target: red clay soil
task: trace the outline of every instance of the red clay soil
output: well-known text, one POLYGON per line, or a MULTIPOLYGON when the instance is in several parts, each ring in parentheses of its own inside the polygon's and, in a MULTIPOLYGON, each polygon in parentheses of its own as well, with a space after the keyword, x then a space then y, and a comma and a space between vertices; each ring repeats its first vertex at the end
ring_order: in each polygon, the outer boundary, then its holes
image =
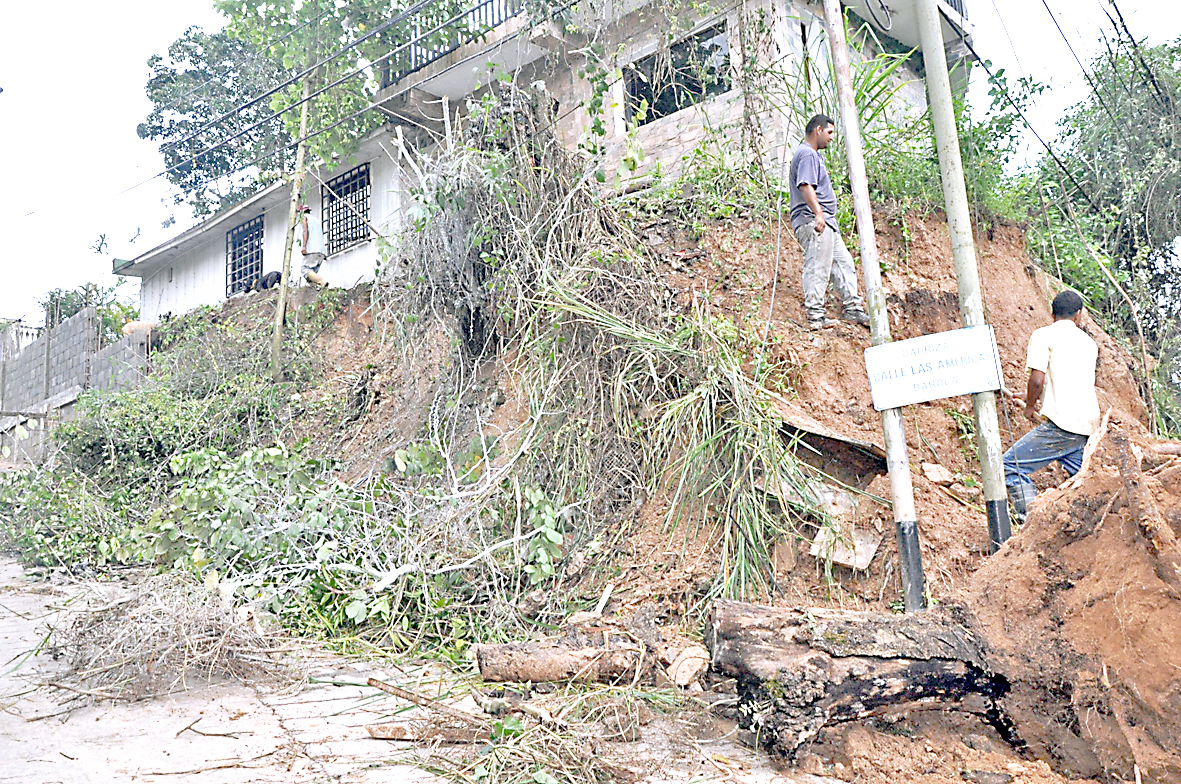
MULTIPOLYGON (((1181 459, 1168 461, 1142 445, 1146 414, 1136 387, 1133 357, 1091 321, 1085 328, 1100 346, 1099 398, 1112 423, 1080 489, 1058 490, 1065 474, 1046 470, 1037 478, 1043 492, 1029 521, 997 555, 990 557, 973 442, 964 440, 962 426, 972 418, 969 398, 954 398, 906 408, 905 419, 928 589, 933 601, 966 605, 1013 687, 1004 705, 1016 723, 1022 758, 980 716, 921 712, 827 730, 803 768, 869 784, 966 780, 1043 784, 1076 777, 1134 781, 1137 767, 1144 781, 1181 781, 1181 600, 1168 572, 1181 532, 1181 459), (927 481, 918 467, 923 462, 941 463, 961 480, 947 489, 927 481)), ((778 390, 827 428, 848 437, 881 444, 881 421, 872 406, 862 355, 870 339, 867 330, 847 323, 818 333, 807 330, 802 310, 801 255, 789 227, 770 221, 741 220, 712 225, 698 238, 657 219, 640 231, 663 268, 668 286, 682 307, 695 301, 736 322, 754 346, 768 330, 767 353, 780 363, 778 390)), ((366 302, 358 300, 322 341, 333 375, 319 394, 327 399, 346 394, 371 364, 371 404, 360 420, 315 422, 318 443, 331 444, 353 479, 379 469, 382 457, 420 434, 433 394, 451 359, 446 331, 411 349, 377 337, 366 302)), ((861 491, 855 524, 882 532, 880 551, 864 573, 836 567, 829 578, 802 538, 777 547, 777 594, 759 598, 778 604, 884 609, 900 596, 890 507, 887 480, 879 463, 830 442, 812 461, 861 491)), ((895 339, 961 327, 949 237, 943 220, 880 212, 878 238, 895 339)), ((622 611, 646 600, 662 603, 674 616, 686 612, 718 566, 708 530, 693 532, 692 543, 665 528, 663 501, 656 496, 636 514, 619 553, 614 607, 622 611)), ((1026 343, 1033 330, 1049 323, 1053 283, 1030 263, 1019 228, 1000 226, 977 237, 986 313, 996 332, 1007 387, 1024 391, 1026 343)), ((489 436, 512 432, 527 413, 500 364, 473 382, 473 401, 489 436)), ((1000 411, 1004 447, 1022 435, 1027 425, 1012 407, 1000 411)))
POLYGON ((979 569, 966 586, 962 599, 976 616, 975 630, 990 645, 999 669, 1013 687, 1004 704, 1033 755, 1055 761, 1055 767, 1071 775, 1151 782, 1181 782, 1181 549, 1181 458, 1158 455, 1149 444, 1115 416, 1088 467, 1076 479, 1039 496, 1021 533, 979 569))

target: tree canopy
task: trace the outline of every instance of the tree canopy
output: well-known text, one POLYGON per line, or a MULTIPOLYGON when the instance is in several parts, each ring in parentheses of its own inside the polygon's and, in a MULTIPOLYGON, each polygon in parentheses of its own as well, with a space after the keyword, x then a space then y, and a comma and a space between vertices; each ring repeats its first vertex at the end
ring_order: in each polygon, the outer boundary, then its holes
MULTIPOLYGON (((1071 108, 1060 122, 1058 157, 1063 166, 1047 158, 1042 165, 1043 178, 1053 183, 1059 206, 1080 218, 1112 261, 1135 303, 1150 347, 1160 362, 1157 381, 1173 400, 1181 399, 1181 245, 1181 104, 1181 40, 1148 48, 1117 27, 1116 39, 1103 38, 1104 48, 1088 67, 1091 90, 1083 101, 1071 108)), ((1122 319, 1128 328, 1131 314, 1123 313, 1122 319)))
POLYGON ((90 282, 74 289, 57 288, 49 291, 39 303, 46 313, 45 326, 52 329, 89 306, 95 306, 97 319, 100 340, 106 345, 121 338, 121 329, 127 323, 138 318, 138 311, 134 306, 118 300, 119 289, 124 281, 120 280, 114 287, 104 287, 90 282))
POLYGON ((249 105, 250 100, 279 84, 287 74, 281 64, 255 44, 222 31, 210 34, 192 26, 168 48, 166 56, 155 55, 147 62, 152 71, 145 89, 155 108, 136 129, 141 138, 160 141, 169 180, 177 189, 176 204, 188 203, 196 216, 208 215, 251 194, 290 165, 290 135, 281 118, 266 120, 272 112, 266 100, 249 105))

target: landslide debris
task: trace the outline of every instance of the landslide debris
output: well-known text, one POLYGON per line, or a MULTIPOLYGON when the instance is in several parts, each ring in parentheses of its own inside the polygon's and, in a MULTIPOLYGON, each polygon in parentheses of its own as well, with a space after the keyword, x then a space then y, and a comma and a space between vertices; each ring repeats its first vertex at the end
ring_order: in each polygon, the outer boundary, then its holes
POLYGON ((1139 434, 1138 424, 1113 417, 1088 466, 1073 480, 1040 495, 1024 527, 998 554, 984 562, 965 587, 965 600, 975 615, 975 628, 992 649, 993 659, 1012 686, 1004 707, 1021 722, 1026 753, 1050 761, 1067 775, 1129 781, 1181 782, 1181 595, 1177 569, 1181 564, 1181 457, 1159 454, 1153 442, 1139 434))

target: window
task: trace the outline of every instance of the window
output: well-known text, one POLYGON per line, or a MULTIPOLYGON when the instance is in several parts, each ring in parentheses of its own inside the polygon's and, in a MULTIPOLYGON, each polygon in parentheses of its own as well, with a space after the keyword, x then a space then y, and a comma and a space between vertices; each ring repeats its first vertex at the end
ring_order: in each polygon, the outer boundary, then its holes
POLYGON ((642 59, 625 70, 626 107, 628 119, 643 124, 663 117, 730 89, 729 66, 729 47, 723 22, 674 44, 667 53, 661 52, 642 59), (639 112, 643 101, 647 101, 647 111, 641 119, 639 112))
POLYGON ((370 180, 370 165, 366 163, 326 183, 322 189, 322 222, 327 255, 331 255, 368 239, 370 235, 368 223, 371 187, 370 180))
POLYGON ((264 217, 261 215, 234 228, 227 233, 227 276, 226 295, 230 296, 237 293, 247 291, 262 274, 264 217))

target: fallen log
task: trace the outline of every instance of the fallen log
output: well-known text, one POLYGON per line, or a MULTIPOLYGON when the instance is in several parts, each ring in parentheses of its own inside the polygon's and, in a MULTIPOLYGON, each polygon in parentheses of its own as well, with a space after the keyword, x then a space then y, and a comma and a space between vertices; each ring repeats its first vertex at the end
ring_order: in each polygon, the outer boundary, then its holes
POLYGON ((962 624, 948 615, 932 611, 906 615, 814 609, 775 608, 719 599, 714 602, 706 637, 714 670, 737 680, 740 724, 755 732, 761 746, 776 757, 790 759, 826 725, 868 717, 891 707, 920 702, 972 710, 1003 726, 1004 720, 995 702, 1007 688, 1004 679, 989 673, 983 649, 962 624))
POLYGON ((613 641, 609 638, 599 645, 583 644, 565 639, 477 646, 476 656, 482 679, 489 682, 536 682, 575 681, 611 683, 638 680, 650 674, 653 659, 643 644, 623 637, 613 641))

